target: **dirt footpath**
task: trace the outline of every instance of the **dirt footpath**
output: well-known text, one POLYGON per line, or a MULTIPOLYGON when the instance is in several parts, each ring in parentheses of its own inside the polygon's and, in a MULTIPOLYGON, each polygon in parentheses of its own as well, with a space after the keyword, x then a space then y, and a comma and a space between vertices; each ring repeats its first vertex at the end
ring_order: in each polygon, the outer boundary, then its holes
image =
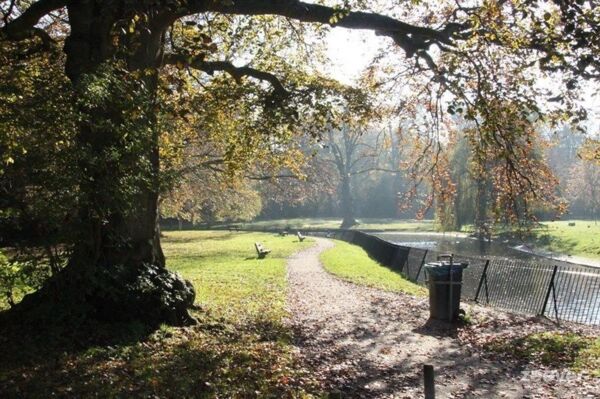
POLYGON ((298 353, 316 374, 328 391, 340 391, 344 397, 379 398, 412 398, 423 397, 422 364, 434 364, 437 398, 595 398, 600 397, 600 379, 587 375, 551 370, 500 358, 482 350, 476 343, 487 336, 516 329, 535 327, 536 331, 552 330, 558 327, 542 320, 508 314, 478 307, 471 309, 479 322, 472 326, 451 330, 444 326, 428 322, 428 300, 407 295, 391 293, 347 283, 327 273, 322 267, 318 258, 320 253, 335 244, 329 240, 316 238, 316 245, 291 257, 288 264, 290 322, 296 332, 298 353))

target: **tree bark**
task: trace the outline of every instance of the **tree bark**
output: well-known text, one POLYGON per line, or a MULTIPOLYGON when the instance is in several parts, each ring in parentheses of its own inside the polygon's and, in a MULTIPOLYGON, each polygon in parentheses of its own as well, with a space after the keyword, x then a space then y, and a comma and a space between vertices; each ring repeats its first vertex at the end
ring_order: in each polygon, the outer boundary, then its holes
POLYGON ((486 179, 482 177, 478 177, 476 180, 477 187, 476 210, 475 224, 477 235, 480 240, 487 239, 489 240, 491 232, 489 231, 489 227, 487 221, 487 209, 488 205, 487 203, 488 191, 486 179))
POLYGON ((67 75, 72 81, 81 121, 76 145, 82 150, 78 167, 82 171, 80 187, 80 236, 68 265, 42 289, 23 299, 23 308, 32 309, 45 302, 65 308, 76 317, 91 318, 107 322, 137 320, 150 324, 168 323, 180 325, 194 322, 187 309, 193 305, 195 294, 192 285, 166 269, 158 227, 158 212, 159 164, 156 93, 159 67, 161 62, 164 31, 152 27, 152 10, 145 10, 151 21, 137 35, 124 38, 136 43, 126 43, 126 48, 136 50, 122 53, 114 46, 112 30, 118 21, 139 12, 92 0, 84 0, 68 4, 71 31, 65 45, 67 75))
POLYGON ((350 177, 347 173, 342 176, 341 192, 342 206, 342 212, 343 220, 340 228, 349 228, 357 224, 357 222, 354 217, 354 203, 351 188, 351 184, 350 177))

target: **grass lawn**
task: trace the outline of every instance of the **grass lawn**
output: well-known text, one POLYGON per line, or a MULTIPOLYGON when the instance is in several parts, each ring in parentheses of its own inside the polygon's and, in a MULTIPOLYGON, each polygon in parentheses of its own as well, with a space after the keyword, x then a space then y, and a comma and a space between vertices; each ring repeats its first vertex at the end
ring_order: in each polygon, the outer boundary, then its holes
POLYGON ((596 259, 600 259, 600 224, 590 220, 565 220, 567 221, 544 222, 542 227, 533 231, 534 239, 533 244, 537 247, 555 253, 591 258, 596 259), (575 223, 575 226, 569 226, 569 223, 575 223))
POLYGON ((365 250, 358 246, 354 245, 338 240, 334 240, 336 246, 320 254, 320 258, 326 270, 335 275, 341 278, 354 283, 365 285, 389 291, 406 293, 414 295, 423 296, 427 293, 426 289, 418 285, 411 282, 400 274, 380 264, 376 261, 369 257, 365 250))
MULTIPOLYGON (((238 224, 240 227, 250 229, 282 229, 286 228, 297 229, 306 229, 311 228, 332 229, 339 228, 343 219, 333 218, 294 218, 292 219, 283 219, 259 221, 238 224)), ((425 232, 436 231, 437 227, 433 220, 411 220, 362 218, 358 220, 360 224, 353 227, 353 229, 379 230, 386 231, 423 231, 425 232)))
POLYGON ((313 245, 309 238, 300 244, 294 236, 281 237, 263 233, 237 233, 201 231, 166 232, 163 242, 169 268, 179 272, 194 283, 197 293, 195 316, 200 320, 199 325, 185 328, 162 327, 156 331, 141 336, 141 326, 128 325, 126 329, 132 338, 117 343, 69 350, 51 345, 51 336, 47 341, 13 345, 0 336, 0 397, 49 397, 54 395, 72 397, 209 397, 236 398, 259 397, 310 397, 309 392, 319 392, 309 373, 296 363, 289 342, 291 335, 283 320, 285 316, 286 282, 285 259, 295 251, 313 245), (273 252, 262 261, 256 258, 254 241, 260 241, 273 252))
POLYGON ((496 352, 505 353, 525 362, 550 366, 565 366, 577 372, 586 371, 597 377, 600 377, 600 338, 586 337, 573 333, 562 333, 547 332, 532 334, 512 339, 493 341, 490 345, 490 349, 496 352))

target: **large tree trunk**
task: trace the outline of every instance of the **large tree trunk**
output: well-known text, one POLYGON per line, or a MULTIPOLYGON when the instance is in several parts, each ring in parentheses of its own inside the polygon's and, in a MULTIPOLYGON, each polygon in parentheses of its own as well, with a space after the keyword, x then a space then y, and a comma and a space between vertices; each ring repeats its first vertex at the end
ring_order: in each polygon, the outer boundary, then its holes
POLYGON ((158 227, 158 180, 159 168, 156 91, 163 46, 164 31, 152 22, 152 10, 145 10, 150 20, 134 35, 122 36, 121 50, 114 47, 114 29, 118 20, 133 17, 134 11, 93 0, 70 2, 68 7, 71 32, 64 48, 67 56, 66 72, 73 83, 77 107, 81 114, 77 144, 82 153, 79 165, 81 172, 79 220, 81 233, 72 257, 64 270, 39 292, 23 300, 24 308, 33 308, 41 302, 58 302, 61 307, 76 303, 78 316, 108 321, 138 320, 148 324, 168 323, 185 324, 193 321, 187 310, 193 303, 195 294, 192 285, 166 269, 158 227))

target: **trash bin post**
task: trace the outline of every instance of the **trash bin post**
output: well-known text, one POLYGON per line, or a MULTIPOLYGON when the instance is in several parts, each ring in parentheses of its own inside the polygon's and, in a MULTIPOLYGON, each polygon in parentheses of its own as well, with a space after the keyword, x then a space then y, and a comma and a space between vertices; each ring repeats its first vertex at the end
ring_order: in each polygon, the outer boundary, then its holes
POLYGON ((449 287, 448 306, 448 312, 450 320, 454 320, 453 307, 453 294, 453 260, 451 257, 450 261, 449 270, 450 277, 449 275, 449 287))
POLYGON ((424 379, 424 385, 425 399, 435 399, 435 391, 434 374, 434 370, 433 365, 423 365, 424 379))

